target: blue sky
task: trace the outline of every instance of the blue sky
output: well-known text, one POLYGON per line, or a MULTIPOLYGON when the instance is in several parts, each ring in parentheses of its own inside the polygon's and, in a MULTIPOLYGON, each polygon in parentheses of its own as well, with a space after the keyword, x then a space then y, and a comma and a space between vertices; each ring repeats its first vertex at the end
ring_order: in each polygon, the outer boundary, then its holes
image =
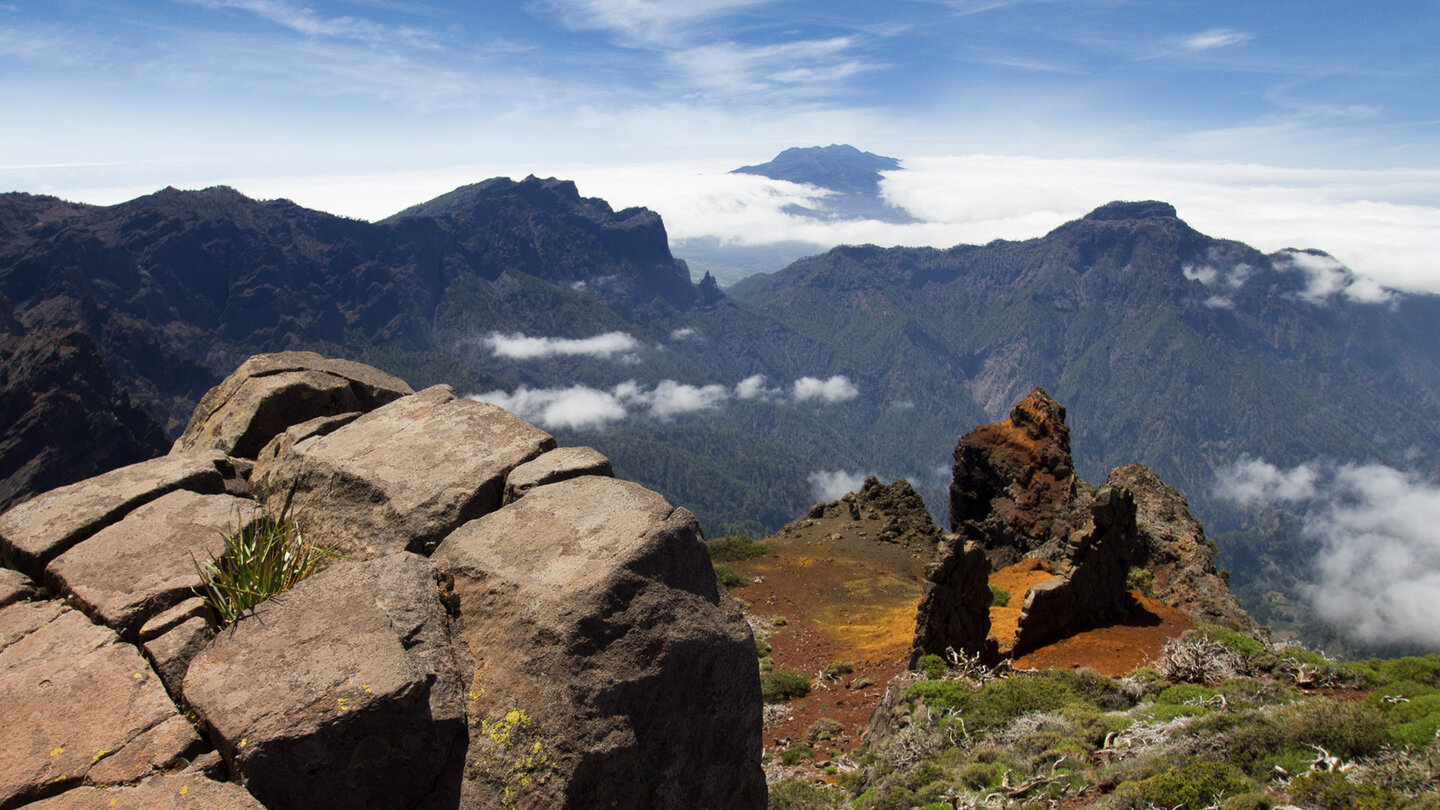
MULTIPOLYGON (((846 142, 932 169, 930 189, 906 188, 910 198, 993 236, 1033 235, 1108 199, 1106 191, 1158 198, 1175 176, 1210 177, 1199 212, 1226 210, 1225 188, 1243 197, 1284 187, 1298 209, 1273 209, 1276 223, 1307 217, 1304 205, 1327 204, 1332 222, 1354 218, 1357 203, 1379 204, 1385 229, 1355 240, 1421 242, 1440 221, 1440 4, 1136 0, 824 0, 534 0, 516 3, 268 0, 0 1, 0 187, 108 204, 162 187, 230 184, 255 197, 283 196, 339 213, 376 218, 458 185, 496 174, 559 174, 582 180, 582 192, 658 208, 678 236, 700 236, 718 195, 772 202, 795 189, 724 186, 723 169, 761 161, 788 146, 846 142), (977 206, 1015 207, 1003 188, 1008 169, 1035 198, 1024 212, 966 211, 934 200, 966 177, 974 155, 1021 160, 986 177, 993 190, 968 196, 977 206), (1150 166, 1132 185, 1071 194, 1075 184, 1112 175, 1095 161, 1150 166), (1066 192, 1058 200, 1043 193, 1047 176, 1066 192), (697 187, 689 199, 674 186, 697 187)), ((805 238, 940 241, 970 232, 950 229, 812 235, 805 238)), ((1302 226, 1264 239, 1307 238, 1302 226)), ((1408 261, 1418 269, 1436 256, 1411 252, 1408 261)), ((733 239, 755 230, 737 222, 733 239)))

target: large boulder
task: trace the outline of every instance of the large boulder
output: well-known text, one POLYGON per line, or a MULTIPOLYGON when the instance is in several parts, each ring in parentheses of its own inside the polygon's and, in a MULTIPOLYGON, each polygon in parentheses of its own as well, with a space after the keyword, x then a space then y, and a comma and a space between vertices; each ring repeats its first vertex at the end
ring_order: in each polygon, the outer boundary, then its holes
MULTIPOLYGON (((95 625, 79 612, 57 608, 49 612, 51 619, 10 640, 0 651, 0 740, 0 807, 8 807, 80 784, 106 757, 124 755, 132 743, 147 749, 126 775, 144 775, 143 762, 171 761, 193 743, 193 738, 166 734, 162 740, 148 733, 179 716, 156 675, 134 647, 124 643, 109 629, 95 625), (156 744, 168 741, 175 748, 163 754, 155 750, 156 744)), ((5 615, 14 611, 36 616, 34 603, 18 603, 0 611, 0 626, 12 624, 5 615)))
POLYGON ((460 635, 469 656, 469 747, 461 804, 468 808, 677 808, 761 808, 767 795, 760 765, 760 699, 752 635, 735 602, 718 588, 695 517, 636 484, 603 477, 581 477, 532 489, 514 504, 460 527, 442 543, 431 560, 452 579, 460 635))
POLYGON ((330 359, 311 352, 292 351, 252 356, 200 400, 186 429, 174 445, 172 452, 184 452, 198 449, 217 450, 227 455, 253 459, 271 438, 293 425, 318 417, 371 410, 414 392, 406 382, 369 366, 346 360, 330 359))
POLYGON ((1055 566, 1056 576, 1030 589, 1025 598, 1012 653, 1018 656, 1072 630, 1091 624, 1102 624, 1106 615, 1122 605, 1127 596, 1127 576, 1132 563, 1137 534, 1135 500, 1126 488, 1107 485, 1099 490, 1090 505, 1091 519, 1085 527, 1072 533, 1061 561, 1055 566))
POLYGON ((138 783, 111 787, 80 787, 57 796, 27 805, 27 810, 194 810, 266 810, 263 806, 238 785, 216 781, 199 773, 181 772, 155 775, 138 783))
POLYGON ((270 810, 293 808, 413 808, 423 801, 456 794, 462 764, 465 696, 434 571, 426 559, 404 552, 367 561, 339 563, 309 578, 281 597, 262 603, 220 635, 189 665, 183 696, 198 713, 235 776, 270 810))
POLYGON ((225 457, 215 453, 168 455, 120 468, 86 480, 46 492, 12 508, 0 516, 0 553, 7 565, 38 579, 46 564, 90 535, 118 521, 135 508, 172 491, 182 489, 203 493, 220 493, 225 485, 220 469, 225 457))
POLYGON ((586 475, 613 476, 613 469, 610 460, 592 448, 582 446, 553 449, 532 460, 518 466, 506 478, 504 503, 508 504, 518 499, 533 488, 586 475))
POLYGON ((1228 588, 1228 579, 1215 567, 1219 549, 1206 535, 1201 524, 1190 512, 1185 497, 1142 464, 1132 464, 1113 469, 1106 480, 1108 485, 1127 488, 1135 499, 1138 536, 1136 565, 1144 565, 1154 576, 1154 596, 1164 603, 1178 609, 1195 621, 1213 623, 1248 631, 1260 629, 1228 588))
POLYGON ((983 547, 974 542, 967 542, 955 535, 945 535, 936 559, 927 572, 927 585, 918 607, 911 666, 915 665, 921 656, 928 654, 943 655, 950 649, 992 660, 996 653, 986 641, 989 635, 991 594, 988 583, 991 567, 983 547))
POLYGON ((439 385, 392 402, 328 434, 308 438, 277 454, 262 453, 251 480, 271 511, 278 513, 286 502, 327 546, 353 558, 367 558, 403 550, 427 553, 454 528, 500 507, 506 477, 514 468, 556 446, 553 437, 494 405, 458 398, 449 386, 439 385))
POLYGON ((196 564, 221 555, 225 548, 224 534, 244 531, 260 517, 254 501, 223 494, 206 495, 176 490, 136 509, 120 521, 100 531, 53 560, 47 568, 47 576, 59 592, 70 595, 82 608, 128 639, 135 640, 143 623, 191 596, 203 584, 196 564))

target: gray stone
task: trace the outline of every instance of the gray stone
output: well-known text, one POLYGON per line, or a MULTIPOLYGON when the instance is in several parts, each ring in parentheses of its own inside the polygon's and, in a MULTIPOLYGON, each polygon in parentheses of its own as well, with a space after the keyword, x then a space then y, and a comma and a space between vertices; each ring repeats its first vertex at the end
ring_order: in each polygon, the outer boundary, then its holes
POLYGON ((348 424, 363 415, 361 412, 347 412, 335 416, 318 417, 290 427, 274 437, 261 449, 256 458, 263 458, 272 462, 280 456, 288 453, 294 445, 309 438, 326 435, 348 424))
POLYGON ((111 630, 93 624, 80 612, 68 611, 0 651, 0 741, 0 806, 10 806, 80 782, 101 759, 119 753, 151 729, 178 715, 157 678, 135 648, 120 641, 111 630))
POLYGON ((991 567, 984 547, 978 542, 966 542, 958 535, 948 534, 942 539, 936 562, 927 570, 927 586, 918 608, 915 639, 910 665, 914 667, 922 655, 929 654, 944 655, 948 647, 993 661, 997 653, 987 641, 990 627, 989 611, 992 599, 988 584, 991 567))
POLYGON ((218 636, 190 665, 183 694, 211 731, 211 738, 253 795, 270 808, 365 808, 414 807, 433 792, 455 789, 463 763, 457 743, 464 738, 464 693, 433 568, 423 557, 402 553, 363 562, 341 562, 315 575, 282 596, 263 603, 218 636))
POLYGON ((122 520, 102 530, 53 560, 46 569, 47 577, 57 591, 68 593, 87 611, 126 638, 134 640, 142 623, 189 597, 203 584, 195 562, 207 562, 225 552, 224 534, 245 530, 261 517, 256 502, 223 494, 205 495, 176 490, 134 510, 122 520))
POLYGON ((610 460, 591 447, 570 447, 554 449, 533 460, 520 465, 510 472, 506 480, 504 503, 508 504, 516 500, 535 487, 587 475, 613 477, 613 470, 610 460))
POLYGON ((176 442, 172 452, 211 448, 236 457, 253 458, 267 442, 290 426, 315 418, 353 411, 368 411, 413 392, 404 381, 368 366, 350 361, 331 359, 309 352, 285 352, 253 356, 203 397, 181 437, 176 442))
POLYGON ((183 685, 190 663, 208 644, 216 634, 207 618, 197 615, 182 622, 162 634, 142 642, 143 649, 170 694, 179 695, 183 690, 183 685))
POLYGON ((34 582, 20 572, 9 569, 0 568, 0 609, 15 602, 29 599, 34 596, 36 591, 34 582))
POLYGON ((177 766, 188 765, 188 758, 204 752, 207 748, 192 725, 183 717, 176 715, 145 731, 117 753, 99 759, 86 775, 85 782, 91 785, 113 785, 134 783, 158 771, 173 770, 177 766))
POLYGON ((198 810, 266 810, 238 784, 218 782, 200 773, 183 772, 154 776, 135 785, 112 787, 80 787, 26 806, 28 810, 198 810))
POLYGON ((603 477, 581 477, 537 488, 505 508, 465 525, 446 538, 431 560, 452 579, 461 635, 472 661, 469 674, 469 747, 461 805, 468 808, 533 807, 562 808, 765 807, 766 791, 760 765, 760 697, 753 638, 735 601, 718 589, 695 517, 636 484, 603 477))
POLYGON ((302 441, 274 459, 259 459, 252 481, 271 511, 278 511, 293 492, 293 512, 330 548, 357 560, 405 550, 427 553, 455 527, 500 507, 504 478, 512 469, 554 447, 554 438, 494 405, 457 398, 449 386, 435 386, 377 409, 334 432, 302 441))
POLYGON ((224 456, 211 454, 174 454, 131 465, 70 485, 52 490, 14 507, 0 516, 0 551, 8 565, 38 579, 47 563, 93 533, 117 521, 139 506, 172 491, 181 489, 204 493, 217 493, 223 491, 223 478, 217 467, 224 456))

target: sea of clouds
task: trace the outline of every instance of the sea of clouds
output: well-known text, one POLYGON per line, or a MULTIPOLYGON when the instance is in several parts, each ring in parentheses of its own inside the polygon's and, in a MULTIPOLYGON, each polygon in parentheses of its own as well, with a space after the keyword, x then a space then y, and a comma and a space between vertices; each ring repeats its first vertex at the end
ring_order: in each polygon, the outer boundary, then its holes
POLYGON ((1304 514, 1303 532, 1320 545, 1305 592, 1318 614, 1341 630, 1366 642, 1440 644, 1440 499, 1440 484, 1401 470, 1378 464, 1352 464, 1317 461, 1284 469, 1257 458, 1244 458, 1218 470, 1213 494, 1243 506, 1284 506, 1304 514))

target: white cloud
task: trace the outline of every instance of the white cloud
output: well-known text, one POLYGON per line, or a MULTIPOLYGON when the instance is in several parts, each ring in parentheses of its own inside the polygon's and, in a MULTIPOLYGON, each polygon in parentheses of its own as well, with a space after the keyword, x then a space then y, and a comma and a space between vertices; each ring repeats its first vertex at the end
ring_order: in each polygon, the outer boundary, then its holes
POLYGON ((1208 297, 1203 301, 1203 305, 1208 308, 1215 309, 1232 309, 1236 306, 1232 300, 1225 297, 1216 295, 1208 297))
POLYGON ((775 398, 783 394, 782 390, 775 388, 767 388, 765 384, 768 378, 763 374, 757 374, 746 378, 736 385, 735 394, 737 398, 744 400, 758 399, 763 401, 775 398))
POLYGON ((616 395, 624 401, 645 407, 652 416, 663 421, 680 414, 717 409, 730 398, 730 390, 725 386, 716 384, 701 386, 683 384, 673 380, 664 380, 649 390, 631 380, 615 388, 616 395))
POLYGON ((1207 286, 1214 284, 1220 272, 1215 268, 1207 265, 1198 267, 1188 265, 1182 266, 1182 273, 1186 279, 1198 281, 1207 286))
POLYGON ((1241 43, 1252 39, 1251 35, 1228 29, 1211 29, 1186 38, 1183 42, 1184 47, 1190 51, 1202 51, 1225 47, 1241 43))
POLYGON ((1307 287, 1301 294, 1301 298, 1311 303, 1324 303, 1330 296, 1340 293, 1353 300, 1363 303, 1383 303, 1391 299, 1391 293, 1373 280, 1356 278, 1345 266, 1331 256, 1296 250, 1286 250, 1278 253, 1278 261, 1303 272, 1307 279, 1307 287))
POLYGON ((690 339, 699 339, 699 334, 698 330, 692 327, 684 327, 673 330, 670 336, 672 341, 676 341, 690 339))
POLYGON ((710 43, 676 51, 667 55, 667 62, 673 72, 689 87, 720 98, 742 98, 761 93, 820 95, 841 89, 843 80, 873 67, 858 59, 846 55, 855 45, 852 37, 835 37, 822 40, 807 40, 755 46, 729 42, 710 43))
POLYGON ((817 399, 832 403, 850 400, 859 396, 859 389, 844 375, 836 375, 824 380, 812 377, 803 377, 793 382, 792 395, 797 402, 805 402, 817 399))
POLYGON ((564 356, 585 356, 605 358, 632 353, 640 347, 639 341, 630 335, 619 331, 580 339, 549 337, 532 337, 517 333, 507 335, 495 332, 482 341, 497 357, 525 360, 564 356))
POLYGON ((1318 543, 1309 584, 1302 589, 1319 615, 1347 634, 1370 643, 1440 644, 1440 544, 1440 484, 1384 465, 1331 464, 1317 461, 1284 471, 1262 460, 1244 459, 1219 471, 1215 494, 1245 505, 1286 505, 1304 511, 1303 534, 1318 543))
POLYGON ((1233 501, 1243 506, 1280 503, 1293 504, 1315 497, 1321 472, 1313 465, 1303 465, 1284 471, 1261 459, 1243 458, 1216 471, 1213 493, 1218 498, 1233 501))
POLYGON ((850 492, 858 491, 867 477, 868 473, 840 470, 817 470, 809 475, 807 479, 811 487, 812 495, 817 502, 825 502, 837 500, 850 492))
POLYGON ((773 0, 690 0, 683 2, 668 0, 543 0, 532 4, 532 8, 548 10, 559 15, 563 23, 572 28, 609 30, 619 35, 630 44, 663 44, 675 42, 696 25, 754 6, 766 4, 773 0))
POLYGON ((1381 465, 1347 466, 1338 469, 1331 485, 1329 505, 1305 525, 1308 532, 1322 541, 1322 549, 1316 560, 1317 580, 1308 593, 1320 615, 1361 639, 1373 642, 1440 643, 1440 527, 1440 486, 1381 465))
POLYGON ((512 393, 498 390, 469 396, 473 399, 492 403, 546 429, 584 429, 597 427, 625 419, 628 413, 615 394, 580 385, 562 389, 532 389, 522 386, 512 393))

